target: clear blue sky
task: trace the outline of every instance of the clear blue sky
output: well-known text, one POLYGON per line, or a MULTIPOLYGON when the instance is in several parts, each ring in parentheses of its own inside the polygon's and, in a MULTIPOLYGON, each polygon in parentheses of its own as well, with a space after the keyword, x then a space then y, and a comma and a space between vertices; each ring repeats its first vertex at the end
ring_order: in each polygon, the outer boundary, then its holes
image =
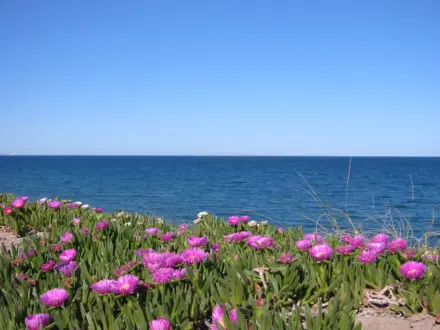
POLYGON ((187 154, 349 155, 440 155, 440 1, 407 0, 322 1, 63 1, 1 0, 0 8, 0 153, 47 154, 187 154))

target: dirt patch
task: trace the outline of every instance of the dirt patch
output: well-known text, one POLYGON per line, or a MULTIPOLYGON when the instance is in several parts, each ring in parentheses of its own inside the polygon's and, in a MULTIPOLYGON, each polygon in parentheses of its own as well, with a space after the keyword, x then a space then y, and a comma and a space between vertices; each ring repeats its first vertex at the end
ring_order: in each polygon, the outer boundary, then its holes
POLYGON ((427 314, 423 314, 415 315, 409 318, 405 318, 391 313, 378 311, 373 309, 366 309, 359 313, 356 318, 356 323, 362 323, 362 330, 379 330, 377 329, 385 330, 432 330, 430 329, 440 330, 440 324, 436 324, 434 317, 427 314))
POLYGON ((9 250, 13 245, 17 247, 20 245, 21 238, 18 237, 16 233, 15 233, 8 227, 0 226, 0 247, 3 245, 9 250))

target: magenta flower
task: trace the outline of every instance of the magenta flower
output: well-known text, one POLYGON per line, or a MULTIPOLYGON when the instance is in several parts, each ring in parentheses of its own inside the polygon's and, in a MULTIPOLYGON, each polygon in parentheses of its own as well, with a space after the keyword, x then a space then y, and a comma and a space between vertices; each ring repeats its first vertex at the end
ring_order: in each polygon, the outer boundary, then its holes
POLYGON ((270 248, 274 244, 274 240, 272 238, 265 236, 251 236, 246 242, 246 244, 257 250, 262 250, 266 248, 270 248))
POLYGON ((345 243, 351 243, 353 238, 349 235, 345 235, 341 237, 341 241, 345 243))
POLYGON ((103 211, 103 209, 98 207, 97 208, 93 208, 94 212, 97 213, 102 213, 103 211))
POLYGON ((148 228, 144 231, 149 235, 154 236, 160 234, 161 232, 161 230, 157 228, 153 227, 154 228, 148 228))
POLYGON ((136 288, 139 283, 139 278, 133 275, 128 274, 128 275, 121 276, 120 279, 119 277, 115 286, 115 292, 119 294, 125 295, 134 293, 134 292, 136 288))
POLYGON ((60 260, 64 262, 67 262, 72 261, 75 259, 77 252, 75 249, 66 249, 68 250, 64 250, 59 256, 60 260))
POLYGON ((82 234, 83 233, 85 235, 86 235, 90 232, 88 228, 85 227, 80 230, 82 234))
POLYGON ((173 280, 174 269, 170 268, 160 268, 152 273, 152 280, 157 284, 162 284, 167 283, 173 280))
POLYGON ((13 211, 14 210, 10 207, 6 207, 3 209, 3 213, 6 215, 10 215, 13 211))
POLYGON ((212 244, 211 247, 212 250, 216 252, 220 251, 220 247, 221 248, 219 244, 212 244))
POLYGON ((79 207, 79 205, 74 203, 70 203, 72 204, 68 204, 67 203, 66 208, 70 209, 74 209, 78 207, 79 207))
POLYGON ((96 229, 94 230, 103 230, 108 228, 109 226, 109 222, 106 220, 102 220, 104 221, 101 221, 97 223, 96 224, 94 228, 96 229))
POLYGON ((184 268, 179 270, 174 270, 173 275, 172 274, 173 278, 174 279, 181 279, 185 277, 186 273, 186 268, 184 268))
POLYGON ((366 264, 376 262, 377 258, 377 253, 373 250, 367 250, 360 252, 358 256, 358 260, 363 264, 366 264))
POLYGON ((424 275, 426 271, 426 267, 424 263, 420 262, 412 261, 408 261, 400 267, 400 272, 402 275, 408 279, 413 280, 423 278, 424 275))
POLYGON ((43 272, 48 272, 52 270, 52 268, 53 270, 56 264, 55 261, 51 260, 48 260, 47 262, 43 264, 40 268, 43 272))
POLYGON ((54 209, 59 209, 61 207, 62 203, 58 201, 52 201, 48 203, 48 207, 54 209))
POLYGON ((25 324, 27 329, 30 330, 38 330, 43 328, 47 325, 49 324, 50 319, 50 315, 47 313, 40 313, 42 314, 37 314, 31 315, 25 318, 25 324))
POLYGON ((160 262, 158 263, 146 263, 145 266, 152 272, 154 272, 160 269, 161 269, 162 265, 160 262))
POLYGON ((303 240, 309 240, 313 244, 319 243, 319 244, 323 243, 323 239, 322 236, 315 234, 305 234, 303 238, 303 240))
POLYGON ((26 201, 21 199, 17 199, 15 200, 11 203, 11 206, 16 209, 20 209, 24 207, 26 201))
POLYGON ((27 251, 27 255, 30 257, 32 256, 36 256, 38 252, 37 249, 33 248, 35 249, 31 249, 27 251))
POLYGON ((356 249, 353 245, 349 244, 344 246, 339 246, 336 248, 336 252, 339 254, 346 255, 351 253, 356 249))
POLYGON ((232 309, 229 313, 229 317, 232 323, 237 324, 238 318, 237 311, 236 307, 235 309, 232 309))
POLYGON ((399 238, 392 241, 388 244, 388 249, 393 253, 397 252, 398 251, 402 251, 406 249, 408 244, 406 240, 402 238, 399 238))
POLYGON ((410 248, 403 252, 402 256, 406 259, 409 259, 415 257, 417 254, 416 250, 410 248))
POLYGON ((239 219, 241 223, 245 223, 249 221, 250 219, 250 217, 245 215, 246 216, 239 216, 239 219))
POLYGON ((224 237, 226 241, 231 242, 239 242, 244 240, 248 238, 253 236, 252 232, 242 231, 241 232, 237 232, 229 235, 225 235, 224 237))
POLYGON ((439 261, 440 257, 439 259, 439 254, 435 252, 436 253, 428 252, 428 251, 424 253, 421 257, 424 259, 431 260, 429 261, 435 262, 439 261))
POLYGON ((162 262, 163 256, 163 255, 153 250, 152 251, 143 255, 143 261, 144 265, 148 264, 149 263, 157 263, 162 262))
POLYGON ((386 244, 388 242, 389 238, 386 234, 380 233, 371 238, 370 242, 375 243, 384 243, 386 244))
POLYGON ((27 196, 19 196, 17 199, 23 200, 25 202, 29 200, 29 197, 27 196))
POLYGON ((169 267, 171 268, 183 263, 184 261, 181 255, 176 253, 167 253, 162 255, 162 261, 163 267, 169 267))
POLYGON ((295 243, 297 247, 300 251, 304 251, 310 248, 312 245, 311 241, 306 239, 301 239, 303 240, 296 241, 296 243, 295 243))
POLYGON ((228 219, 229 224, 233 226, 237 226, 240 222, 240 220, 239 216, 230 216, 228 219))
POLYGON ((138 249, 140 250, 136 250, 135 253, 138 256, 142 256, 147 255, 152 252, 156 252, 152 249, 138 249))
POLYGON ((69 295, 67 291, 63 289, 57 288, 55 288, 47 291, 40 296, 40 302, 45 305, 53 307, 58 307, 62 305, 69 297, 69 295))
POLYGON ((77 225, 82 221, 78 218, 74 218, 73 221, 74 224, 77 225))
POLYGON ((190 225, 186 224, 181 224, 183 225, 180 225, 178 232, 179 235, 183 234, 188 227, 190 225))
POLYGON ((77 267, 77 263, 74 261, 68 261, 70 262, 65 262, 61 263, 55 267, 55 271, 56 270, 64 274, 64 276, 69 277, 73 276, 72 275, 72 273, 77 267))
POLYGON ((283 231, 283 228, 279 227, 278 229, 277 227, 277 232, 279 233, 283 233, 284 229, 283 231))
POLYGON ((137 261, 131 261, 126 264, 125 264, 119 268, 113 271, 114 274, 119 277, 127 273, 133 269, 138 263, 137 261))
POLYGON ((64 233, 61 237, 61 242, 65 244, 66 244, 72 241, 73 237, 73 234, 69 233, 71 232, 68 232, 64 233))
POLYGON ((218 304, 213 308, 212 313, 212 322, 211 329, 216 330, 218 330, 216 322, 222 325, 223 326, 224 324, 222 320, 224 311, 223 311, 222 307, 218 304))
POLYGON ((386 249, 386 243, 382 242, 369 242, 367 245, 367 249, 370 250, 375 251, 376 254, 380 254, 384 252, 386 249))
POLYGON ((280 263, 289 263, 293 262, 293 257, 291 253, 284 253, 280 255, 279 260, 280 263))
POLYGON ((149 326, 150 328, 150 330, 169 330, 170 328, 170 323, 167 319, 163 318, 159 318, 150 322, 149 326))
POLYGON ((181 253, 181 255, 186 264, 191 264, 198 263, 205 260, 209 254, 199 248, 190 248, 185 250, 181 253))
POLYGON ((101 280, 91 285, 90 288, 97 293, 102 295, 109 294, 115 291, 115 289, 117 285, 117 281, 113 280, 103 279, 105 280, 101 280))
POLYGON ((359 235, 353 237, 350 244, 354 246, 356 248, 360 247, 364 243, 364 239, 365 240, 363 236, 359 235))
POLYGON ((208 240, 208 236, 199 237, 191 236, 187 238, 187 243, 192 247, 197 247, 204 246, 207 244, 208 240))
POLYGON ((329 246, 325 244, 320 244, 322 245, 316 245, 312 247, 309 251, 310 256, 317 261, 320 262, 331 258, 333 254, 333 249, 329 247, 329 246))
POLYGON ((166 242, 171 240, 174 239, 174 233, 172 232, 168 232, 164 234, 160 237, 160 240, 166 242))

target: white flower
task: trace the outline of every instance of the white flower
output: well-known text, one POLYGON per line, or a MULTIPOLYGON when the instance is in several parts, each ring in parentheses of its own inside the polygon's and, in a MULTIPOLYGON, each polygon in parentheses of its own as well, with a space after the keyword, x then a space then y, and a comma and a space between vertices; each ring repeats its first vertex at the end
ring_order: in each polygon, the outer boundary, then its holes
POLYGON ((138 226, 139 225, 143 225, 143 221, 137 221, 138 226))
POLYGON ((193 223, 197 224, 201 222, 201 218, 198 218, 194 220, 193 223))
POLYGON ((127 226, 131 226, 132 223, 131 222, 127 222, 123 225, 127 226))
POLYGON ((201 211, 203 212, 200 212, 197 214, 197 218, 202 218, 204 216, 208 216, 209 215, 208 212, 205 211, 201 211))
POLYGON ((84 209, 90 208, 89 207, 89 205, 87 204, 85 204, 80 207, 84 209))
POLYGON ((254 220, 248 222, 248 226, 252 227, 257 226, 257 222, 254 220))
POLYGON ((156 218, 156 222, 159 223, 163 223, 164 222, 162 218, 156 218))
POLYGON ((267 225, 268 221, 262 221, 261 224, 262 226, 267 225))
POLYGON ((123 212, 119 212, 118 214, 117 212, 117 217, 121 217, 125 215, 125 213, 123 212))
POLYGON ((79 206, 81 206, 83 203, 81 201, 77 201, 72 204, 75 204, 79 206))
POLYGON ((44 203, 49 199, 47 198, 41 198, 40 201, 40 203, 44 203))
POLYGON ((114 218, 111 219, 112 222, 116 222, 118 220, 114 218))

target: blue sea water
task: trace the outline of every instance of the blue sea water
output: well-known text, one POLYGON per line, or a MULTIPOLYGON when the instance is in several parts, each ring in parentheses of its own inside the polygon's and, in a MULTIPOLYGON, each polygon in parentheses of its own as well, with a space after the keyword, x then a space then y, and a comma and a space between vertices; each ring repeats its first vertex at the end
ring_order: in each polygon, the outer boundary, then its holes
MULTIPOLYGON (((345 214, 349 215, 356 225, 365 230, 376 229, 384 222, 395 223, 396 229, 405 231, 407 221, 411 224, 416 236, 420 235, 440 212, 440 158, 353 158, 343 157, 238 157, 110 156, 93 157, 81 156, 17 156, 13 157, 0 157, 0 191, 29 196, 33 199, 58 196, 63 199, 79 200, 109 211, 120 209, 157 215, 169 220, 185 222, 195 219, 197 211, 208 211, 219 216, 227 216, 235 214, 249 214, 255 220, 266 220, 284 226, 302 225, 308 230, 315 229, 317 219, 326 227, 332 217, 336 217, 343 227, 348 225, 345 214)), ((433 228, 439 230, 440 224, 434 223, 433 228)))

